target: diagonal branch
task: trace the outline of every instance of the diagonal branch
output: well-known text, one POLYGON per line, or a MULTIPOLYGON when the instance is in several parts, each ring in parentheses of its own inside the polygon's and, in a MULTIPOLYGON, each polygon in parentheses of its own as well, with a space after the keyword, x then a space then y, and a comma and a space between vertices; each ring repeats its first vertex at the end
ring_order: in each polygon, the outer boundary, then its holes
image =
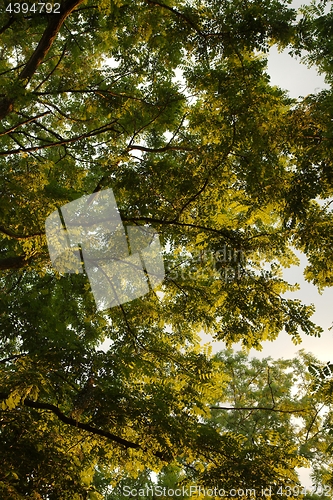
POLYGON ((178 17, 186 21, 201 37, 206 38, 206 36, 192 20, 185 14, 164 3, 152 0, 146 0, 148 4, 158 6, 170 11, 178 17))
POLYGON ((42 113, 39 115, 29 118, 28 118, 23 122, 17 124, 9 129, 7 129, 0 133, 0 136, 4 136, 5 135, 13 132, 18 128, 29 123, 33 122, 42 117, 51 113, 51 111, 47 111, 47 112, 42 113))
POLYGON ((24 153, 28 153, 40 150, 47 148, 59 146, 63 146, 69 144, 74 143, 80 140, 89 138, 106 132, 111 131, 119 133, 112 125, 116 123, 117 120, 115 120, 109 124, 104 125, 92 131, 70 138, 57 141, 42 145, 24 148, 26 147, 22 147, 18 149, 9 150, 0 152, 0 156, 8 156, 14 154, 24 153))
MULTIPOLYGON (((25 399, 22 403, 26 406, 34 409, 51 411, 59 420, 66 424, 86 431, 96 435, 104 437, 126 448, 138 449, 138 450, 142 449, 141 445, 137 443, 134 443, 118 436, 108 431, 106 431, 82 422, 80 422, 70 417, 68 417, 56 406, 52 404, 35 401, 29 399, 25 399)), ((153 453, 157 458, 164 459, 163 453, 157 451, 153 453)), ((9 397, 10 394, 0 393, 0 399, 5 400, 9 397)))
MULTIPOLYGON (((50 16, 50 20, 40 40, 38 45, 23 69, 19 76, 19 80, 26 86, 50 50, 64 22, 77 6, 84 2, 84 0, 66 0, 62 5, 62 9, 60 14, 54 14, 50 16)), ((4 118, 13 111, 14 105, 14 100, 6 96, 0 101, 0 120, 4 118)))
POLYGON ((2 27, 0 29, 0 35, 4 33, 16 20, 18 18, 14 17, 11 17, 7 23, 2 27))
POLYGON ((19 76, 20 80, 30 80, 48 53, 52 46, 64 22, 77 6, 84 2, 84 0, 66 0, 63 5, 62 11, 59 15, 55 14, 51 17, 50 21, 42 36, 38 45, 34 52, 31 56, 25 67, 19 76))
POLYGON ((35 91, 36 91, 41 87, 42 87, 45 82, 49 79, 56 70, 61 62, 65 55, 67 46, 65 42, 65 44, 64 47, 60 56, 56 64, 53 68, 36 88, 35 91))
MULTIPOLYGON (((208 185, 211 176, 213 172, 217 169, 217 164, 211 171, 205 181, 203 185, 199 191, 191 197, 188 200, 183 206, 174 220, 177 221, 186 208, 194 201, 195 201, 198 196, 205 190, 208 185)), ((236 128, 235 121, 233 121, 232 126, 232 131, 233 129, 231 143, 228 147, 221 161, 221 163, 223 163, 231 152, 235 143, 236 137, 236 128)))
POLYGON ((325 404, 323 404, 319 409, 315 408, 315 414, 314 414, 306 433, 305 441, 304 441, 306 444, 309 438, 309 435, 312 428, 318 415, 323 408, 324 408, 325 404))
POLYGON ((173 220, 178 221, 181 215, 188 206, 194 201, 195 201, 198 196, 204 191, 208 184, 209 179, 207 178, 204 183, 200 190, 187 200, 187 201, 180 210, 175 219, 173 220))
POLYGON ((0 362, 1 364, 4 363, 11 361, 16 360, 22 357, 27 356, 28 353, 20 353, 22 354, 18 354, 10 356, 6 358, 1 359, 0 362))

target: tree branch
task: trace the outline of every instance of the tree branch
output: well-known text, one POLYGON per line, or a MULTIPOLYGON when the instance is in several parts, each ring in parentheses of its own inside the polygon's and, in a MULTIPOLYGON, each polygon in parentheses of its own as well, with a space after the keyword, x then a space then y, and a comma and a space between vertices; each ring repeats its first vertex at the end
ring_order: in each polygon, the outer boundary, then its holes
POLYGON ((55 66, 54 67, 50 72, 36 88, 35 91, 36 91, 49 79, 51 75, 55 72, 62 60, 65 55, 66 51, 66 42, 60 56, 55 66))
MULTIPOLYGON (((58 407, 52 404, 35 401, 29 399, 25 399, 22 403, 26 406, 34 409, 51 411, 59 420, 66 424, 86 431, 96 435, 104 437, 126 448, 138 449, 142 449, 141 445, 127 440, 107 431, 100 429, 66 416, 58 407)), ((165 459, 163 453, 157 451, 152 454, 157 457, 163 460, 165 459)), ((9 394, 0 393, 0 399, 5 400, 9 397, 9 394)))
POLYGON ((305 439, 305 444, 308 441, 310 432, 312 428, 319 413, 325 405, 324 403, 319 409, 315 408, 315 413, 310 423, 310 426, 308 427, 305 439))
POLYGON ((16 18, 12 16, 6 24, 1 28, 0 29, 0 35, 6 31, 16 20, 16 18))
POLYGON ((25 67, 19 76, 20 80, 30 80, 45 57, 51 48, 54 41, 67 17, 72 13, 75 8, 85 1, 83 0, 66 0, 63 5, 62 12, 58 15, 53 15, 50 17, 50 21, 37 47, 27 63, 26 63, 25 67))
POLYGON ((158 153, 162 152, 171 151, 193 151, 194 149, 189 147, 183 146, 169 146, 169 145, 159 148, 151 148, 138 145, 134 145, 127 147, 127 151, 134 150, 138 150, 146 152, 158 153))
POLYGON ((10 230, 2 226, 0 226, 0 233, 2 233, 11 238, 18 240, 23 240, 32 238, 38 236, 44 236, 45 233, 37 233, 30 235, 23 235, 17 234, 10 230))
MULTIPOLYGON (((19 284, 22 280, 23 279, 24 273, 21 273, 17 281, 8 289, 4 291, 7 295, 13 291, 19 284)), ((18 355, 16 356, 12 356, 15 357, 19 357, 22 355, 18 355)), ((2 362, 4 361, 0 361, 0 363, 2 362)), ((7 359, 10 360, 10 358, 7 359)))
POLYGON ((208 184, 209 179, 207 178, 204 183, 203 185, 198 192, 188 199, 188 200, 183 206, 177 215, 175 219, 175 221, 179 220, 180 215, 181 215, 188 206, 204 191, 208 184))
POLYGON ((149 4, 161 7, 167 10, 168 10, 174 14, 187 22, 199 35, 205 39, 207 37, 206 36, 198 27, 187 15, 182 12, 178 11, 172 7, 169 6, 163 3, 151 0, 146 0, 149 4))
MULTIPOLYGON (((24 82, 24 86, 26 86, 50 50, 64 22, 77 6, 84 2, 84 0, 66 0, 62 5, 62 12, 59 14, 54 14, 50 16, 50 20, 42 36, 38 45, 18 77, 19 80, 24 82)), ((0 120, 4 118, 13 110, 14 100, 5 96, 0 103, 0 120)))
POLYGON ((109 124, 107 124, 84 134, 70 138, 61 140, 62 141, 51 142, 47 144, 36 146, 30 147, 28 148, 22 147, 18 149, 3 151, 0 152, 0 156, 7 156, 12 154, 27 153, 32 152, 51 147, 62 146, 76 142, 80 140, 89 138, 100 134, 106 132, 111 131, 120 133, 112 125, 116 123, 116 120, 115 120, 109 124))
POLYGON ((43 117, 51 113, 51 111, 46 111, 48 112, 41 113, 41 114, 31 118, 26 118, 28 119, 23 122, 19 123, 16 125, 0 133, 0 136, 3 136, 10 133, 15 131, 18 128, 29 123, 33 122, 39 118, 43 117))
POLYGON ((28 353, 20 353, 22 354, 13 355, 6 358, 4 358, 0 360, 0 364, 5 363, 9 361, 15 360, 28 355, 28 353))
POLYGON ((125 222, 134 222, 141 221, 155 223, 165 225, 174 225, 182 227, 186 227, 205 231, 214 233, 223 236, 231 241, 236 240, 237 232, 233 230, 221 229, 211 228, 204 226, 196 224, 188 223, 183 223, 178 221, 174 219, 172 220, 168 220, 160 219, 152 217, 130 217, 122 216, 122 220, 125 222))
POLYGON ((254 407, 228 407, 214 406, 210 406, 212 407, 208 407, 212 410, 226 410, 230 411, 239 410, 245 410, 249 411, 256 410, 261 410, 277 412, 284 413, 294 413, 307 412, 310 410, 304 409, 285 410, 272 407, 258 407, 260 406, 254 407))
POLYGON ((31 260, 26 258, 26 256, 16 256, 14 257, 9 257, 1 259, 0 260, 0 270, 20 269, 27 266, 31 260))

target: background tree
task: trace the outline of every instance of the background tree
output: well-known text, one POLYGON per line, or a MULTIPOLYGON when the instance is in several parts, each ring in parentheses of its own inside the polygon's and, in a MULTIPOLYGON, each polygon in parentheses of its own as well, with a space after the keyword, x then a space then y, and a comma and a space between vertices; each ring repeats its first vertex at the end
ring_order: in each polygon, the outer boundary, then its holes
POLYGON ((204 490, 224 489, 226 498, 239 496, 233 491, 243 489, 250 496, 251 489, 255 491, 255 496, 264 497, 271 487, 272 498, 289 497, 293 498, 302 497, 315 498, 316 493, 330 499, 332 495, 330 483, 332 437, 328 423, 331 418, 331 402, 325 405, 320 395, 311 393, 313 378, 307 368, 317 362, 314 357, 302 351, 298 357, 290 360, 250 359, 243 353, 226 350, 214 356, 215 362, 221 364, 221 371, 227 380, 214 390, 215 399, 202 419, 221 434, 218 448, 211 445, 209 454, 205 453, 206 438, 198 451, 202 456, 189 462, 185 457, 179 457, 178 462, 164 468, 154 481, 146 469, 134 479, 125 475, 120 481, 111 472, 108 484, 117 484, 112 493, 106 494, 106 498, 127 498, 129 492, 148 492, 148 496, 154 498, 154 490, 164 498, 170 497, 163 488, 174 490, 184 488, 185 496, 210 497, 204 490), (307 490, 300 485, 296 467, 313 467, 313 488, 307 490))

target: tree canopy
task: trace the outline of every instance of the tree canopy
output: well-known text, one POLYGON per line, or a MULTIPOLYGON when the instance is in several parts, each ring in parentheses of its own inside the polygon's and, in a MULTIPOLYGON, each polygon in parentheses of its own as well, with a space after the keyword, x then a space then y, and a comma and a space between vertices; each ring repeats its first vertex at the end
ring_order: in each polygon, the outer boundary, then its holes
POLYGON ((122 497, 122 486, 136 487, 157 481, 160 486, 182 484, 224 488, 231 499, 230 489, 254 488, 257 496, 268 496, 261 490, 272 487, 272 498, 301 495, 296 467, 312 465, 316 483, 329 496, 333 485, 330 454, 332 440, 331 391, 322 381, 320 363, 305 352, 296 360, 252 360, 228 350, 216 355, 199 345, 201 330, 231 346, 238 341, 246 348, 261 349, 263 340, 274 340, 283 329, 299 344, 301 332, 318 337, 323 330, 310 319, 315 309, 283 294, 298 287, 283 280, 283 269, 297 263, 296 248, 309 259, 304 276, 321 290, 333 285, 333 242, 331 199, 333 187, 332 138, 332 90, 327 90, 296 100, 269 82, 266 53, 273 44, 305 57, 308 64, 315 64, 332 83, 331 12, 325 14, 326 0, 303 8, 300 18, 285 0, 130 0, 64 0, 49 3, 53 10, 28 1, 28 10, 6 0, 0 11, 0 207, 1 449, 0 493, 4 499, 92 499, 122 497), (111 187, 124 225, 151 226, 159 233, 166 270, 163 285, 144 296, 105 311, 97 311, 86 274, 59 274, 51 265, 45 234, 45 219, 55 210, 76 199, 111 187))

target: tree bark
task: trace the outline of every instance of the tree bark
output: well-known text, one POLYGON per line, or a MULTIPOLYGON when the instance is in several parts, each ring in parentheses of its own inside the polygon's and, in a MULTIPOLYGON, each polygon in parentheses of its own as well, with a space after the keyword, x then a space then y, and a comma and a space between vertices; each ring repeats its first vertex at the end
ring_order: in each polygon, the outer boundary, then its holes
MULTIPOLYGON (((25 86, 26 86, 48 53, 62 26, 67 17, 72 13, 75 8, 85 1, 83 0, 66 0, 62 6, 62 10, 60 14, 54 14, 50 16, 50 20, 42 36, 38 45, 23 69, 19 76, 19 80, 23 81, 25 86)), ((0 120, 6 117, 13 110, 14 104, 14 100, 9 98, 7 95, 0 102, 0 120)))
POLYGON ((32 259, 32 258, 27 259, 26 256, 22 255, 21 256, 7 257, 0 259, 0 270, 2 271, 6 270, 19 269, 23 268, 29 265, 32 259))
POLYGON ((77 6, 84 2, 84 0, 67 0, 63 5, 63 11, 59 14, 52 15, 51 19, 37 47, 22 71, 19 77, 22 80, 30 79, 34 74, 41 63, 49 51, 66 18, 68 17, 77 6))

